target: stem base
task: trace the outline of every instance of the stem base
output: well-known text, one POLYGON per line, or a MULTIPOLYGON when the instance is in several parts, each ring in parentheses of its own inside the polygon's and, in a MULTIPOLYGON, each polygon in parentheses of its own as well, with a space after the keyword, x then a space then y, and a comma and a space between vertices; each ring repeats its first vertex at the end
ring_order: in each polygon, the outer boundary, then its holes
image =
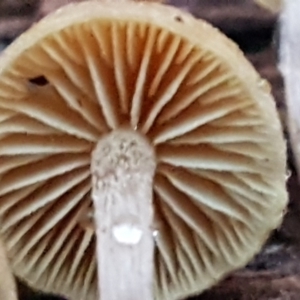
POLYGON ((154 244, 152 228, 153 222, 153 207, 152 203, 153 191, 153 179, 156 165, 154 151, 147 141, 136 132, 132 131, 119 130, 112 133, 99 141, 92 155, 92 194, 95 210, 95 218, 97 242, 97 257, 99 282, 98 286, 101 300, 141 300, 153 300, 153 278, 154 244))

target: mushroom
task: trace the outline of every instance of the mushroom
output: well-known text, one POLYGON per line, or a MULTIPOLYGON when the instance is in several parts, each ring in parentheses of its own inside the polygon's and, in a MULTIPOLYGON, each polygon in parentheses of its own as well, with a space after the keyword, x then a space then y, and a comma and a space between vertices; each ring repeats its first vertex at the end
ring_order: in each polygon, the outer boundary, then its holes
POLYGON ((279 13, 281 11, 284 4, 284 0, 255 0, 256 3, 262 7, 268 10, 273 13, 279 13))
POLYGON ((88 1, 66 6, 37 23, 8 47, 0 59, 0 223, 1 233, 11 257, 14 273, 36 288, 64 295, 74 299, 96 299, 99 289, 102 300, 115 299, 123 292, 123 299, 177 299, 200 293, 234 270, 243 267, 260 249, 273 229, 280 225, 287 204, 286 179, 286 147, 279 119, 268 83, 260 77, 235 44, 209 24, 175 8, 157 3, 111 3, 88 1))
POLYGON ((11 300, 17 300, 16 285, 14 277, 11 271, 10 265, 8 260, 7 257, 5 249, 1 241, 0 242, 0 270, 2 278, 1 277, 0 284, 0 299, 11 300))

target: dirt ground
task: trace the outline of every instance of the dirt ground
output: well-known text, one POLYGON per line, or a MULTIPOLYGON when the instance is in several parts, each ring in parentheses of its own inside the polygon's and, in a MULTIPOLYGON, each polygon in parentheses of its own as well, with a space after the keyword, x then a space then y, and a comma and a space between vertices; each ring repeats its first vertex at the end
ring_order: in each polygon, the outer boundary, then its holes
MULTIPOLYGON (((271 237, 261 253, 245 268, 231 275, 218 285, 199 296, 191 299, 198 300, 300 300, 300 232, 297 228, 300 228, 300 184, 293 163, 292 153, 289 151, 289 166, 291 173, 288 183, 290 198, 289 208, 282 225, 271 237)), ((277 67, 277 55, 278 39, 277 30, 278 16, 270 13, 258 7, 250 0, 169 0, 173 4, 188 9, 196 16, 207 20, 219 28, 232 39, 236 41, 261 74, 270 81, 284 127, 286 123, 286 119, 283 82, 277 67)), ((6 47, 10 42, 40 18, 59 6, 72 1, 62 0, 0 0, 0 51, 6 47)), ((20 300, 53 299, 62 299, 53 296, 40 294, 32 291, 23 284, 19 283, 20 300)))

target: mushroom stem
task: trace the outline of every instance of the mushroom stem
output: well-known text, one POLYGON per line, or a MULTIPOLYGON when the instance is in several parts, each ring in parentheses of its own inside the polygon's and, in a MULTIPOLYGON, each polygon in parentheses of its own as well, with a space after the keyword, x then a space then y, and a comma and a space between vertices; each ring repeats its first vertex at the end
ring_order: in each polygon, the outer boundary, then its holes
POLYGON ((148 142, 136 131, 126 130, 116 130, 101 139, 97 144, 92 154, 92 162, 91 166, 92 176, 92 196, 95 209, 95 218, 97 242, 98 286, 101 300, 133 300, 138 299, 153 300, 153 274, 154 244, 152 228, 153 220, 153 207, 152 203, 153 193, 153 179, 156 165, 154 151, 148 142))

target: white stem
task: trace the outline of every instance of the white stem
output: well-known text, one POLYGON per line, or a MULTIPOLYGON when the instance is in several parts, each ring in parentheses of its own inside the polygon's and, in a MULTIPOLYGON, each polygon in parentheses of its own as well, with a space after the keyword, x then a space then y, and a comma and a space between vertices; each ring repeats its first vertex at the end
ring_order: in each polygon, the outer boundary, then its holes
POLYGON ((294 154, 299 180, 300 178, 300 83, 300 26, 300 21, 299 17, 300 11, 300 1, 290 0, 285 0, 280 22, 280 69, 283 75, 285 83, 285 92, 288 118, 287 123, 291 145, 294 154))
POLYGON ((120 130, 111 133, 100 140, 92 154, 92 197, 94 202, 97 243, 98 278, 99 295, 101 300, 136 300, 140 299, 147 300, 153 300, 153 272, 154 244, 152 228, 153 220, 153 207, 152 203, 153 191, 153 179, 156 166, 154 152, 152 148, 144 138, 134 131, 120 130))

